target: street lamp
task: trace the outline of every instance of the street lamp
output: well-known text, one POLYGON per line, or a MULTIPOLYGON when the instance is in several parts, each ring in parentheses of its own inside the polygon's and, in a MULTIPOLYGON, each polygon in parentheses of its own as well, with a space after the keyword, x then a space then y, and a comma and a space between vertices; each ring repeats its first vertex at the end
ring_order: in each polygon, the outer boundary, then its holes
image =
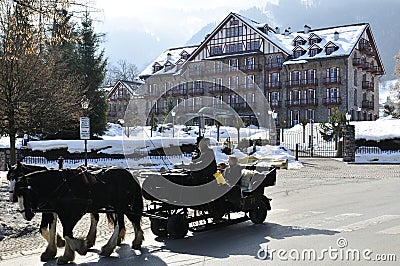
POLYGON ((87 140, 90 139, 90 120, 88 116, 87 118, 87 111, 89 107, 89 102, 90 102, 86 95, 85 94, 81 100, 81 106, 84 111, 84 117, 80 117, 80 138, 84 140, 85 161, 85 167, 87 167, 87 140))
POLYGON ((173 135, 173 139, 174 137, 174 133, 175 119, 176 112, 175 111, 171 111, 171 113, 173 121, 173 129, 172 127, 173 135))
POLYGON ((349 125, 349 121, 351 120, 351 115, 348 111, 345 115, 346 117, 347 125, 349 125))

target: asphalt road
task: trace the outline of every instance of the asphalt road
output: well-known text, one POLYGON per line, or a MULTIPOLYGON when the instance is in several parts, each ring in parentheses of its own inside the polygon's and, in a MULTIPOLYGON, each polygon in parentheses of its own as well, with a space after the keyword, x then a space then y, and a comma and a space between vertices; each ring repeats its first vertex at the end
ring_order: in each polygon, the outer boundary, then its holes
MULTIPOLYGON (((145 230, 145 239, 141 253, 134 252, 129 248, 133 235, 129 234, 125 243, 114 252, 110 258, 103 258, 98 255, 101 246, 107 238, 107 230, 102 230, 96 246, 85 257, 77 255, 76 263, 80 265, 244 265, 374 265, 398 265, 400 260, 400 206, 398 189, 400 185, 400 167, 396 165, 352 165, 329 159, 303 159, 304 167, 299 170, 278 170, 277 186, 266 188, 266 194, 272 198, 272 210, 268 215, 267 222, 258 226, 248 222, 205 232, 190 234, 185 238, 178 240, 156 238, 149 229, 145 230)), ((16 253, 9 257, 3 256, 0 265, 55 265, 55 261, 44 263, 40 262, 41 247, 35 246, 29 251, 16 253)), ((42 241, 40 236, 36 235, 36 241, 42 241)), ((144 227, 148 228, 148 223, 146 218, 144 227)))

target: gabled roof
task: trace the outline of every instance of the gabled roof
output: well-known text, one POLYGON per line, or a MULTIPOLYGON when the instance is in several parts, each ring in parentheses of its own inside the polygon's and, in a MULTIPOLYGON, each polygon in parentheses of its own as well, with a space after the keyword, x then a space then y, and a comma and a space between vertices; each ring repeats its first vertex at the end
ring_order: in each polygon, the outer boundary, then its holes
POLYGON ((164 67, 162 66, 168 65, 166 66, 176 65, 177 63, 185 53, 190 54, 198 47, 196 46, 188 46, 184 47, 172 48, 165 51, 161 54, 150 64, 139 74, 140 79, 141 78, 146 78, 154 74, 153 69, 154 65, 164 67))
POLYGON ((108 98, 112 96, 115 92, 116 90, 122 86, 127 89, 130 95, 137 95, 136 90, 137 92, 137 88, 143 84, 145 83, 143 81, 139 79, 135 79, 134 81, 118 80, 116 83, 109 92, 108 94, 108 98))

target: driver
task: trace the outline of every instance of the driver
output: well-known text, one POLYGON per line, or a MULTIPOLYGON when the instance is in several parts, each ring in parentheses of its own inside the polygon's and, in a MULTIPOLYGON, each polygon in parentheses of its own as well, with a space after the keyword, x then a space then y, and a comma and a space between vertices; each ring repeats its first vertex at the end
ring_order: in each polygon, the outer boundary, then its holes
POLYGON ((199 156, 193 159, 191 163, 187 166, 185 168, 190 170, 190 174, 194 181, 194 185, 204 184, 214 179, 213 175, 217 170, 217 166, 215 157, 214 152, 209 146, 209 138, 203 138, 199 141, 198 148, 199 152, 199 156))

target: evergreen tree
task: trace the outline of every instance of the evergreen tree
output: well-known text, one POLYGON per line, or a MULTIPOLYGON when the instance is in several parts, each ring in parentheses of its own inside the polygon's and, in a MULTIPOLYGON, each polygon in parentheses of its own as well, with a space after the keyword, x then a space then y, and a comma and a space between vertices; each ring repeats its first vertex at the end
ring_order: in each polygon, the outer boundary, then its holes
POLYGON ((107 123, 107 113, 108 111, 107 96, 104 91, 99 89, 105 77, 105 71, 107 63, 107 59, 104 59, 104 49, 97 54, 99 48, 100 36, 94 32, 91 19, 88 12, 86 12, 81 24, 80 34, 81 40, 78 45, 78 52, 79 56, 78 65, 79 73, 82 73, 84 90, 90 101, 89 115, 91 123, 91 135, 96 134, 100 135, 104 133, 107 123))
POLYGON ((342 136, 342 126, 346 124, 346 114, 341 112, 339 112, 338 108, 334 108, 330 117, 329 118, 329 122, 327 123, 320 123, 320 132, 322 136, 325 141, 329 141, 333 140, 338 141, 342 136))

